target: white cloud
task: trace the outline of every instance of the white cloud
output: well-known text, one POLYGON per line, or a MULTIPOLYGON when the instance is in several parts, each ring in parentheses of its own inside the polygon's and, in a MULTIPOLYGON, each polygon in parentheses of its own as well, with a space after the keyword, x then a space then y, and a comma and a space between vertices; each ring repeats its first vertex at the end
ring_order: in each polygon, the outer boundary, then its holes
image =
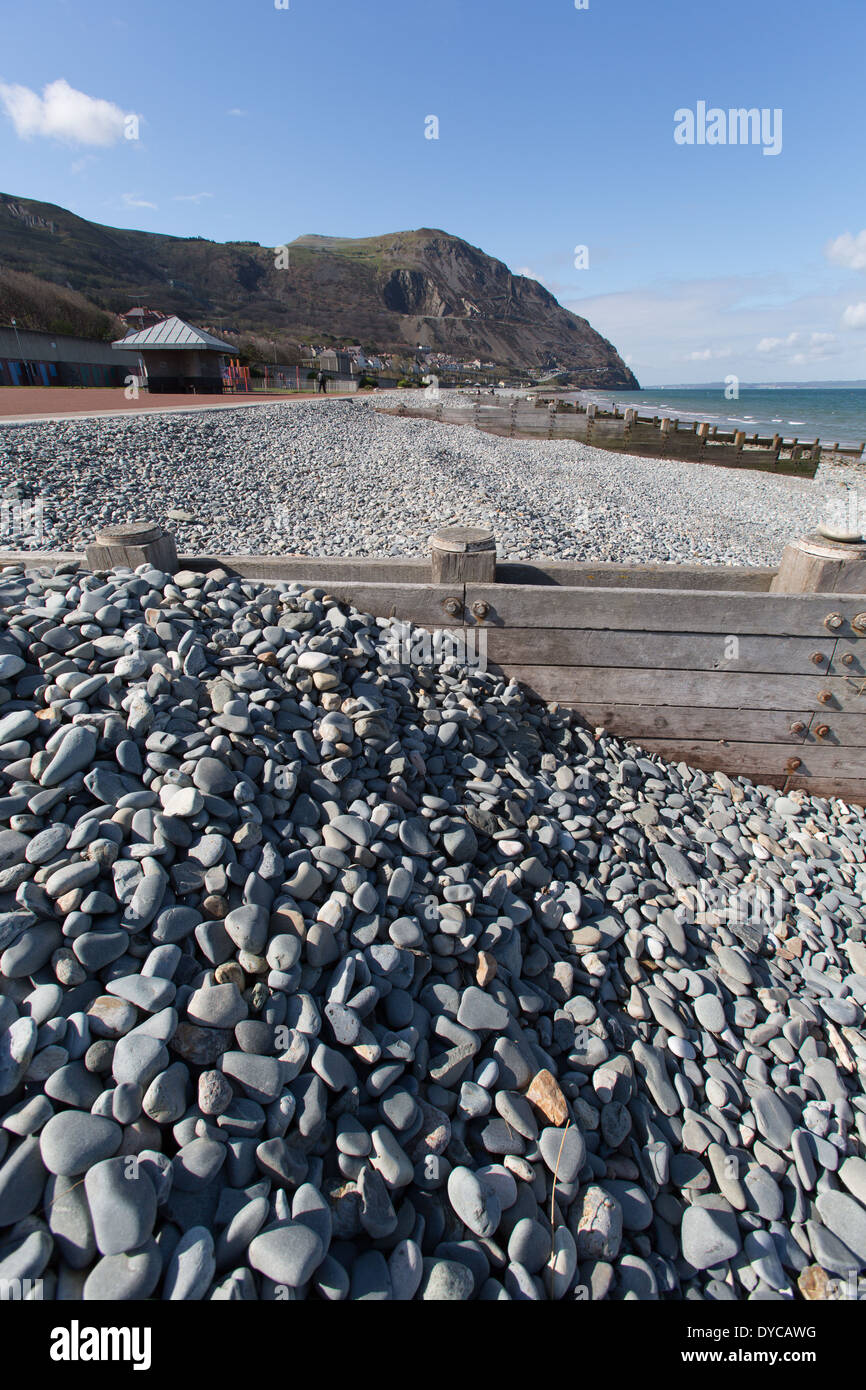
POLYGON ((723 359, 731 356, 731 350, 728 348, 718 350, 718 349, 705 348, 692 351, 685 355, 685 360, 694 361, 707 361, 715 359, 723 359))
POLYGON ((855 236, 847 232, 828 243, 825 249, 825 256, 833 263, 853 270, 866 270, 866 230, 862 230, 855 236))
POLYGON ((41 96, 25 86, 0 83, 0 99, 20 138, 30 139, 37 135, 67 143, 108 147, 123 139, 126 114, 112 102, 89 96, 73 88, 63 78, 46 85, 41 96))
POLYGON ((203 200, 212 198, 214 195, 208 191, 202 193, 183 195, 174 195, 173 201, 188 202, 198 204, 203 200))
POLYGON ((866 328, 866 302, 860 302, 856 304, 847 306, 842 316, 842 323, 847 328, 853 329, 866 328))
POLYGON ((127 193, 122 195, 122 200, 124 208, 143 208, 157 210, 157 205, 152 202, 140 198, 136 195, 127 193))
POLYGON ((249 113, 241 108, 230 108, 227 113, 229 116, 236 117, 244 117, 249 113))

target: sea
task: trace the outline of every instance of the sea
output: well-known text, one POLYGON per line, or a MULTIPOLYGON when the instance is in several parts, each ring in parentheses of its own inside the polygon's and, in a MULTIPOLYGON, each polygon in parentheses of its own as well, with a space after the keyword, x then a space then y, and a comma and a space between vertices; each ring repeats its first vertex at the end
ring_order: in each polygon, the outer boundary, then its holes
POLYGON ((723 431, 740 430, 765 436, 777 434, 810 443, 817 438, 824 445, 839 444, 857 447, 866 440, 866 387, 788 386, 740 386, 737 400, 726 400, 722 385, 715 387, 670 387, 608 393, 590 390, 571 393, 583 403, 591 400, 608 409, 613 402, 619 409, 636 406, 641 414, 708 422, 723 431))

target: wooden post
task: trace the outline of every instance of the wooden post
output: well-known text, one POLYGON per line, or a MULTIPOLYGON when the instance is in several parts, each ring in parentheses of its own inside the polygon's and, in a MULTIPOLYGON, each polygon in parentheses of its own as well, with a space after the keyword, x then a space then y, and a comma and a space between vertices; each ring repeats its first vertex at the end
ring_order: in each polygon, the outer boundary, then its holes
POLYGON ((173 534, 165 531, 158 524, 142 521, 127 524, 108 526, 98 533, 93 543, 86 547, 87 566, 93 571, 124 567, 134 569, 143 564, 151 564, 154 568, 170 574, 178 570, 177 550, 173 534))
POLYGON ((775 434, 773 438, 772 447, 778 458, 779 451, 780 452, 783 440, 781 435, 775 434))
POLYGON ((734 445, 738 452, 742 452, 744 448, 746 436, 744 431, 736 431, 734 435, 734 445))
POLYGON ((866 594, 866 542, 862 537, 827 526, 819 526, 817 532, 794 541, 785 548, 778 571, 770 586, 770 592, 787 594, 820 592, 866 594))
POLYGON ((494 583, 496 575, 496 544, 493 532, 482 528, 455 526, 445 528, 435 533, 431 539, 431 558, 432 580, 433 584, 461 585, 467 583, 494 583))

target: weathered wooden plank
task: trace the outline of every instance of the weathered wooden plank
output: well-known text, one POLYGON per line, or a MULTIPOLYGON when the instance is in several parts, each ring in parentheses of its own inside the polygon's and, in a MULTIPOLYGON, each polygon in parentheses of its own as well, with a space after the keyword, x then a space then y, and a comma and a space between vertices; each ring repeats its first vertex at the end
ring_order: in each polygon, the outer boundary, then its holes
MULTIPOLYGON (((858 749, 866 747, 866 708, 861 712, 828 707, 822 709, 814 715, 807 739, 809 743, 822 743, 858 749), (830 731, 826 734, 815 732, 826 727, 830 731)), ((862 704, 866 707, 866 701, 855 700, 855 705, 862 704)))
POLYGON ((866 693, 861 697, 844 681, 834 677, 647 669, 624 669, 619 667, 533 666, 510 664, 504 668, 508 676, 524 684, 541 698, 566 703, 599 703, 767 710, 809 709, 822 711, 828 715, 833 710, 866 711, 866 693), (830 700, 823 704, 817 697, 824 690, 830 691, 830 700))
POLYGON ((555 584, 562 587, 625 588, 646 588, 751 592, 768 592, 776 570, 757 568, 666 564, 621 566, 613 562, 596 563, 540 560, 536 563, 524 562, 499 562, 496 572, 497 582, 502 584, 541 585, 555 584))
POLYGON ((655 633, 569 629, 510 628, 488 629, 487 648, 489 661, 502 665, 541 666, 595 666, 673 670, 755 672, 806 675, 828 672, 835 639, 759 636, 737 636, 719 633, 655 633), (822 658, 819 663, 812 660, 816 655, 822 658))
POLYGON ((461 586, 422 584, 400 584, 330 581, 326 584, 306 576, 298 576, 299 580, 323 589, 339 600, 353 605, 357 610, 381 617, 393 616, 426 627, 459 626, 462 622, 462 605, 456 616, 444 608, 446 602, 462 597, 461 586))
POLYGON ((838 641, 834 655, 832 669, 833 673, 854 678, 866 676, 866 640, 860 636, 855 638, 843 638, 838 641))
POLYGON ((426 582, 430 575, 430 561, 428 557, 384 559, 377 557, 312 557, 300 555, 234 556, 221 555, 208 556, 180 556, 180 565, 196 572, 221 567, 250 579, 277 579, 314 583, 318 586, 331 583, 417 584, 426 582))
POLYGON ((492 626, 551 628, 580 628, 670 632, 720 632, 728 634, 826 637, 829 631, 823 621, 831 613, 841 614, 844 625, 832 635, 853 637, 850 620, 864 609, 864 595, 777 595, 718 591, 673 592, 662 589, 627 590, 617 589, 558 588, 554 594, 547 586, 495 585, 491 586, 467 585, 466 601, 470 611, 477 602, 490 606, 484 622, 492 626))
POLYGON ((799 776, 807 784, 810 777, 866 779, 866 752, 860 757, 853 757, 851 750, 826 747, 800 746, 793 750, 789 745, 727 742, 679 739, 649 739, 640 741, 640 746, 670 760, 683 761, 706 770, 734 771, 753 779, 764 774, 799 776), (790 760, 799 760, 799 766, 794 770, 790 760))
POLYGON ((595 703, 568 705, 594 728, 601 727, 620 736, 630 738, 663 738, 717 740, 744 742, 802 744, 805 733, 793 734, 790 726, 800 723, 806 730, 811 716, 809 712, 801 710, 776 711, 628 705, 595 703))

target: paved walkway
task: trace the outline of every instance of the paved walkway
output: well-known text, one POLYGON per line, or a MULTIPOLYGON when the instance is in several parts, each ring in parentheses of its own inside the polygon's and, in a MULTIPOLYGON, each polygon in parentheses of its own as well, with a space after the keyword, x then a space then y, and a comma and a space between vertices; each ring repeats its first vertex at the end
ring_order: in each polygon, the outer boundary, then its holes
POLYGON ((142 395, 136 400, 126 400, 123 388, 76 388, 0 387, 0 423, 34 423, 74 418, 110 418, 128 414, 155 413, 187 413, 205 410, 218 410, 257 406, 283 401, 341 399, 356 399, 354 394, 346 396, 297 393, 257 393, 233 395, 142 395))

